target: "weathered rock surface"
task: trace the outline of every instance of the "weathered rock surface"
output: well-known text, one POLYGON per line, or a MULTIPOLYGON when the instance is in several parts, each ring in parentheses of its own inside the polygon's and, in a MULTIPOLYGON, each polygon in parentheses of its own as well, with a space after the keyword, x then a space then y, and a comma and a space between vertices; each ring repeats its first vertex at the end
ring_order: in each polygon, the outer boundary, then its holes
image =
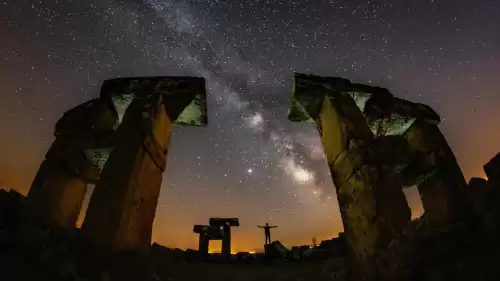
POLYGON ((100 98, 86 102, 66 112, 55 125, 56 139, 48 152, 37 173, 27 198, 25 214, 26 222, 60 228, 73 228, 76 223, 87 188, 88 183, 97 184, 83 228, 89 239, 97 244, 113 249, 149 247, 152 226, 162 174, 166 164, 166 157, 172 125, 205 126, 207 122, 205 85, 203 78, 181 77, 152 77, 150 78, 125 78, 106 80, 103 84, 100 98))
POLYGON ((113 251, 122 250, 137 250, 146 249, 150 246, 152 227, 163 174, 166 167, 166 160, 173 123, 184 125, 205 126, 207 122, 204 80, 199 78, 179 77, 154 77, 152 78, 123 78, 104 81, 100 97, 112 100, 120 121, 113 150, 103 169, 89 205, 86 218, 82 227, 83 234, 95 246, 113 251))
POLYGON ((396 176, 408 160, 406 154, 406 141, 400 136, 390 137, 386 136, 375 138, 361 109, 356 103, 362 102, 362 97, 353 96, 355 85, 344 79, 319 77, 315 76, 296 74, 290 119, 294 121, 315 121, 321 138, 336 189, 348 247, 347 252, 351 267, 351 280, 401 280, 401 268, 393 265, 406 260, 406 253, 399 252, 400 256, 395 257, 386 253, 390 242, 401 234, 410 221, 410 211, 403 193, 401 183, 396 176), (386 256, 391 256, 391 261, 384 260, 386 256))

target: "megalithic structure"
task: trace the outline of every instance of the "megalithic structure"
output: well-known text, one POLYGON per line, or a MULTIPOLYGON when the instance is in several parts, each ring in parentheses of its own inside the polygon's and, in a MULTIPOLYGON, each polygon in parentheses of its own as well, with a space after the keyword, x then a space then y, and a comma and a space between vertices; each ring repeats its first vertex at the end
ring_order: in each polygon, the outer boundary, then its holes
POLYGON ((223 256, 229 259, 231 255, 231 227, 235 227, 240 226, 238 218, 210 218, 209 221, 209 225, 214 228, 219 228, 222 234, 222 243, 221 252, 222 256, 223 256))
POLYGON ((163 174, 166 167, 166 159, 173 125, 203 126, 207 125, 205 82, 203 78, 183 77, 145 77, 143 78, 123 78, 104 81, 101 92, 101 99, 112 99, 120 122, 116 130, 115 145, 103 169, 90 201, 82 229, 84 237, 95 246, 101 249, 114 251, 129 250, 141 250, 149 248, 151 243, 152 226, 155 215, 163 174))
POLYGON ((398 263, 404 260, 404 257, 394 259, 389 262, 382 257, 388 256, 387 251, 391 241, 399 236, 410 221, 410 211, 400 185, 396 179, 397 167, 407 160, 404 153, 392 153, 395 148, 404 152, 407 144, 403 137, 375 137, 368 125, 363 114, 350 94, 353 88, 351 83, 346 79, 299 74, 295 74, 291 108, 289 115, 290 120, 296 122, 315 122, 320 135, 336 190, 346 238, 348 243, 348 255, 351 266, 351 280, 401 280, 401 269, 398 263))
POLYGON ((236 227, 240 225, 238 218, 210 218, 209 225, 195 225, 192 232, 199 234, 199 246, 198 251, 202 256, 206 256, 208 254, 209 244, 210 240, 222 240, 221 253, 222 256, 230 260, 231 254, 231 227, 236 227))
POLYGON ((32 225, 46 226, 58 228, 74 228, 79 215, 86 192, 88 183, 97 184, 102 166, 114 144, 115 128, 118 120, 110 99, 93 99, 65 112, 56 124, 54 134, 56 138, 46 155, 37 173, 27 196, 25 213, 23 215, 25 221, 32 225))
POLYGON ((467 216, 468 204, 465 193, 466 181, 454 155, 445 138, 438 126, 441 117, 429 106, 394 97, 387 89, 357 84, 353 84, 353 90, 349 93, 357 102, 358 106, 363 113, 368 124, 375 136, 402 136, 407 140, 408 146, 407 153, 411 156, 401 173, 401 178, 405 187, 417 185, 425 212, 424 221, 431 227, 439 228, 450 224, 467 216))

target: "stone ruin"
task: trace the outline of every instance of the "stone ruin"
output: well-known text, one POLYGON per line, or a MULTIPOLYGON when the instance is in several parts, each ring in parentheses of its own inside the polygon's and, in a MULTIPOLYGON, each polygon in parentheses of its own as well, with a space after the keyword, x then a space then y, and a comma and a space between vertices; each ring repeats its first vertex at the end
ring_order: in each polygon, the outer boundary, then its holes
POLYGON ((464 215, 466 182, 453 154, 438 126, 440 119, 437 113, 428 106, 396 98, 386 89, 353 83, 341 78, 296 74, 294 78, 292 103, 288 119, 295 122, 312 122, 316 124, 324 149, 336 191, 348 246, 348 256, 352 271, 352 280, 403 280, 409 253, 391 246, 400 239, 412 219, 402 188, 417 185, 425 212, 425 222, 435 228, 447 225, 464 215))
POLYGON ((209 244, 210 240, 222 240, 222 246, 221 253, 223 257, 230 258, 231 254, 231 227, 236 227, 240 225, 238 218, 209 218, 209 225, 195 225, 192 232, 199 234, 199 243, 198 252, 202 255, 207 255, 209 251, 209 244))
POLYGON ((489 162, 484 165, 483 169, 487 177, 487 179, 472 177, 469 182, 468 193, 469 191, 468 197, 472 199, 472 208, 474 217, 479 221, 483 221, 483 225, 489 229, 484 229, 488 233, 500 233, 500 211, 497 206, 499 206, 500 198, 500 153, 496 154, 489 162))
POLYGON ((88 101, 64 113, 55 126, 55 140, 46 155, 36 175, 26 200, 25 220, 31 225, 44 225, 54 228, 75 228, 84 197, 87 191, 87 184, 95 184, 95 189, 92 195, 82 227, 82 236, 97 248, 115 251, 148 249, 151 244, 152 225, 154 218, 169 146, 173 125, 202 126, 207 125, 205 83, 203 78, 181 77, 149 77, 147 78, 121 78, 104 81, 99 98, 88 101))
MULTIPOLYGON (((475 193, 487 194, 500 180, 498 175, 500 155, 484 166, 490 180, 472 179, 468 187, 452 152, 438 126, 440 119, 437 113, 428 106, 396 98, 387 89, 352 83, 346 79, 295 74, 289 119, 293 122, 315 122, 321 138, 337 194, 345 235, 351 280, 405 280, 408 276, 407 264, 412 249, 403 247, 410 222, 410 211, 402 190, 406 187, 417 185, 425 211, 420 221, 433 228, 440 229, 468 216, 469 204, 480 205, 467 199, 472 185, 475 193)), ((114 78, 104 82, 99 98, 89 101, 66 112, 56 125, 54 141, 39 169, 26 200, 24 219, 30 225, 46 225, 52 228, 75 228, 88 183, 96 184, 82 228, 83 237, 92 245, 113 251, 146 249, 150 247, 152 226, 173 125, 205 126, 207 122, 204 79, 185 77, 114 78)), ((211 219, 209 226, 195 226, 194 231, 200 234, 200 251, 208 251, 208 240, 223 239, 223 253, 230 254, 230 226, 236 221, 211 219)))

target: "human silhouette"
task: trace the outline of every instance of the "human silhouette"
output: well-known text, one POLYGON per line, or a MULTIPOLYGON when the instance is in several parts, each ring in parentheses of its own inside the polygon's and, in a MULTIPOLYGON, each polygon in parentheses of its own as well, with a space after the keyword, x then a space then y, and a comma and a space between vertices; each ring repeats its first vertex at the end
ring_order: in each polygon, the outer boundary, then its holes
POLYGON ((267 222, 265 226, 258 226, 259 228, 263 228, 265 233, 265 244, 267 245, 271 243, 270 229, 272 228, 276 228, 278 226, 269 226, 269 225, 267 222))

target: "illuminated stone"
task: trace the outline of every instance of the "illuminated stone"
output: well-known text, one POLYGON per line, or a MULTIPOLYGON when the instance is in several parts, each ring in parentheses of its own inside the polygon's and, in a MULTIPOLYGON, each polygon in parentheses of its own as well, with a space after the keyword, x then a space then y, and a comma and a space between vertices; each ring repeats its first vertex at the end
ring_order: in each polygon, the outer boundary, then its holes
POLYGON ((380 270, 380 280, 390 278, 392 273, 382 272, 394 264, 404 265, 405 250, 392 252, 384 252, 379 247, 384 244, 375 241, 385 241, 391 237, 392 241, 398 241, 397 234, 403 229, 408 217, 408 209, 400 192, 395 190, 417 184, 425 211, 425 222, 431 227, 437 228, 451 224, 467 216, 467 204, 464 177, 448 144, 437 126, 440 121, 439 115, 428 106, 394 97, 387 89, 354 83, 341 78, 296 74, 289 119, 296 122, 316 122, 331 171, 333 181, 337 189, 338 198, 347 238, 349 242, 352 262, 359 265, 354 267, 356 271, 362 268, 357 278, 364 280, 361 274, 366 274, 372 280, 377 280, 376 272, 380 270), (386 228, 378 223, 378 219, 390 226, 386 228), (370 268, 370 264, 378 264, 380 268, 370 268), (375 261, 382 257, 383 262, 375 261), (366 255, 358 253, 366 251, 366 255))
POLYGON ((354 86, 346 79, 318 77, 310 75, 296 74, 292 102, 289 117, 291 121, 315 121, 320 135, 335 186, 346 237, 348 244, 348 256, 350 261, 352 280, 396 280, 404 273, 401 264, 407 258, 403 250, 397 257, 387 254, 390 242, 398 238, 410 221, 410 211, 400 185, 395 178, 399 171, 405 166, 406 154, 395 154, 391 152, 395 149, 406 150, 406 141, 400 136, 375 138, 367 123, 360 106, 366 106, 369 95, 354 95, 353 92, 359 92, 360 85, 354 86), (381 261, 387 256, 391 256, 390 262, 381 261), (381 267, 381 263, 392 266, 381 267))
POLYGON ((26 204, 26 218, 30 223, 56 227, 69 228, 75 227, 87 188, 86 185, 86 180, 96 180, 100 172, 98 168, 92 166, 87 160, 83 154, 70 148, 63 143, 60 139, 56 139, 37 173, 27 197, 26 204))
POLYGON ((113 146, 114 138, 114 133, 112 129, 118 120, 113 111, 112 104, 103 100, 93 99, 65 112, 55 125, 55 133, 56 139, 47 153, 35 177, 27 197, 25 219, 32 224, 41 224, 56 227, 70 228, 75 227, 76 223, 86 191, 86 183, 97 183, 100 174, 99 161, 95 161, 85 150, 113 146))
MULTIPOLYGON (((127 106, 120 124, 117 128, 114 146, 104 167, 89 204, 85 220, 82 226, 82 231, 85 238, 94 245, 103 250, 119 251, 124 250, 147 250, 151 243, 152 226, 155 215, 163 174, 166 167, 166 157, 173 125, 205 126, 207 121, 204 79, 184 77, 155 77, 151 78, 123 78, 104 81, 100 98, 118 100, 115 96, 134 94, 134 98, 128 103, 128 98, 117 104, 117 112, 127 106)), ((96 151, 89 151, 97 159, 102 159, 104 154, 96 156, 96 151)))
POLYGON ((111 99, 115 102, 116 111, 119 116, 124 113, 135 97, 152 94, 159 94, 163 95, 164 103, 168 115, 175 125, 206 126, 208 121, 207 117, 205 81, 203 78, 191 77, 174 77, 147 77, 117 78, 104 81, 101 91, 101 99, 111 99))

